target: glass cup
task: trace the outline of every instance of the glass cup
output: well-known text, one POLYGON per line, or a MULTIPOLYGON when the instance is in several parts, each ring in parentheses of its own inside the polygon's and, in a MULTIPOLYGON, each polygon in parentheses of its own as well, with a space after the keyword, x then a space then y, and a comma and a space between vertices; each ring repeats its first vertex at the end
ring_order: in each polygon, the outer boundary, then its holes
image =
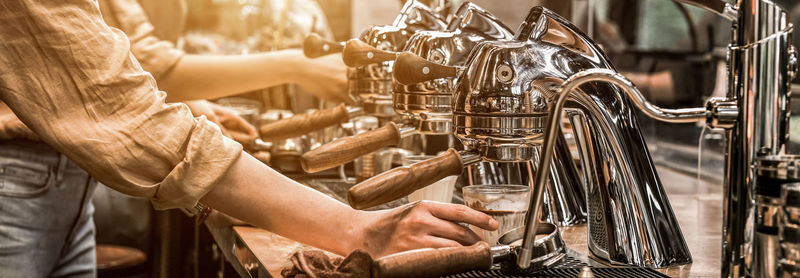
POLYGON ((471 226, 470 228, 479 236, 491 245, 494 246, 498 245, 498 239, 505 233, 515 228, 523 226, 528 208, 530 199, 530 187, 519 185, 474 185, 465 187, 462 190, 465 204, 471 208, 485 213, 495 219, 499 224, 499 228, 495 231, 487 231, 478 227, 471 226))
MULTIPOLYGON (((413 202, 423 200, 435 201, 439 202, 450 203, 452 202, 453 194, 458 176, 448 176, 427 186, 415 191, 408 196, 409 202, 413 202)), ((422 155, 417 155, 413 156, 406 156, 403 160, 403 165, 406 166, 435 157, 436 156, 422 155)))

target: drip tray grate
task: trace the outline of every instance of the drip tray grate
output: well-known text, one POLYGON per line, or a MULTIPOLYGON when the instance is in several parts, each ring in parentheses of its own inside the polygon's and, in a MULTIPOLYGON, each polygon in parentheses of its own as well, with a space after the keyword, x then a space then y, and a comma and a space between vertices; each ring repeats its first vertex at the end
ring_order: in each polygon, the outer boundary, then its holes
MULTIPOLYGON (((499 270, 483 271, 473 271, 446 276, 446 278, 479 278, 512 277, 537 277, 541 278, 558 277, 577 277, 580 273, 582 267, 587 266, 587 264, 573 257, 568 255, 562 261, 552 268, 535 273, 520 275, 508 275, 503 273, 499 270)), ((642 278, 660 278, 664 277, 668 278, 670 277, 652 269, 639 267, 623 267, 619 268, 601 267, 591 267, 594 277, 601 278, 629 278, 633 277, 642 278)))
MULTIPOLYGON (((473 271, 447 276, 447 278, 479 278, 512 277, 535 277, 539 278, 562 277, 578 277, 581 270, 580 268, 559 268, 555 269, 550 269, 535 273, 523 275, 516 275, 512 276, 504 274, 498 270, 488 271, 473 271)), ((599 278, 629 278, 633 277, 642 278, 660 278, 669 276, 648 268, 633 267, 619 268, 612 268, 602 267, 600 268, 592 268, 593 276, 599 278)))

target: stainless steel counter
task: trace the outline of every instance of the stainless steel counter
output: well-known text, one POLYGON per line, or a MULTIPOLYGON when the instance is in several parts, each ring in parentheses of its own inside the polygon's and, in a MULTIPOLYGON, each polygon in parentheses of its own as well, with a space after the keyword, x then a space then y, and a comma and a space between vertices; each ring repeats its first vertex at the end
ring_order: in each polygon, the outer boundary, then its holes
MULTIPOLYGON (((693 264, 662 269, 658 270, 672 277, 719 277, 721 252, 722 188, 720 184, 712 184, 660 166, 658 170, 693 257, 693 264)), ((289 258, 295 251, 312 248, 274 234, 259 228, 240 226, 223 229, 211 229, 212 233, 228 259, 243 277, 280 277, 280 269, 289 262, 289 258)), ((594 264, 604 264, 592 259, 587 247, 586 225, 562 229, 562 234, 569 247, 573 252, 594 264)))

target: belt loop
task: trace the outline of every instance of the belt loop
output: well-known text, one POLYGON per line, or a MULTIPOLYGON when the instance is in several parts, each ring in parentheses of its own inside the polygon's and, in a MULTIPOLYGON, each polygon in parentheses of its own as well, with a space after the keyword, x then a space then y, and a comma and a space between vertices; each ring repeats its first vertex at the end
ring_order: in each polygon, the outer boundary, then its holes
POLYGON ((56 184, 60 184, 63 179, 63 174, 66 169, 68 158, 64 155, 59 153, 58 164, 56 171, 56 184))

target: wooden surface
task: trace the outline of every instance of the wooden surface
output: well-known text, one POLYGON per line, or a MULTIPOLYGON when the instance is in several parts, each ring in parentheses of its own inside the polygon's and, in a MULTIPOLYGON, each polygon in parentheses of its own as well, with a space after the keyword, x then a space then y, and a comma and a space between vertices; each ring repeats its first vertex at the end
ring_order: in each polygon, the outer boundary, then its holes
POLYGON ((123 246, 103 244, 97 244, 95 249, 96 255, 96 268, 99 270, 108 270, 121 269, 133 267, 143 264, 147 261, 147 256, 140 250, 133 248, 123 246))
POLYGON ((358 39, 351 39, 345 45, 342 56, 343 62, 349 67, 358 67, 382 62, 395 60, 398 55, 394 52, 380 50, 358 39))
POLYGON ((299 114, 289 118, 280 120, 261 126, 260 133, 262 140, 271 141, 296 137, 321 129, 348 121, 349 117, 346 105, 342 104, 336 107, 317 111, 305 114, 299 114))
MULTIPOLYGON (((662 167, 658 167, 659 174, 670 199, 671 205, 682 229, 693 258, 692 264, 662 269, 657 270, 672 277, 720 277, 721 251, 722 185, 703 182, 689 176, 662 167)), ((249 246, 261 264, 275 277, 280 277, 280 270, 282 266, 287 264, 293 251, 311 247, 305 246, 258 228, 246 227, 234 227, 233 233, 249 246)), ((600 265, 607 266, 600 260, 593 260, 587 246, 586 225, 562 228, 562 235, 570 250, 570 255, 593 265, 600 265)), ((229 249, 230 245, 220 244, 223 250, 229 249)), ((237 264, 236 260, 231 263, 237 264)))
POLYGON ((403 84, 413 84, 440 78, 451 77, 455 77, 457 74, 457 69, 454 67, 441 65, 427 60, 419 56, 409 52, 404 52, 398 56, 393 69, 395 80, 403 84))
POLYGON ((353 186, 348 192, 348 201, 351 206, 356 209, 365 209, 392 201, 406 196, 445 177, 461 174, 464 166, 460 155, 453 149, 449 149, 447 152, 431 159, 420 162, 407 166, 395 168, 377 175, 353 186))
POLYGON ((395 123, 391 122, 382 127, 374 130, 351 136, 340 138, 303 154, 301 158, 301 164, 305 172, 314 173, 342 165, 352 161, 357 158, 373 152, 385 147, 399 144, 401 137, 399 129, 395 123))

